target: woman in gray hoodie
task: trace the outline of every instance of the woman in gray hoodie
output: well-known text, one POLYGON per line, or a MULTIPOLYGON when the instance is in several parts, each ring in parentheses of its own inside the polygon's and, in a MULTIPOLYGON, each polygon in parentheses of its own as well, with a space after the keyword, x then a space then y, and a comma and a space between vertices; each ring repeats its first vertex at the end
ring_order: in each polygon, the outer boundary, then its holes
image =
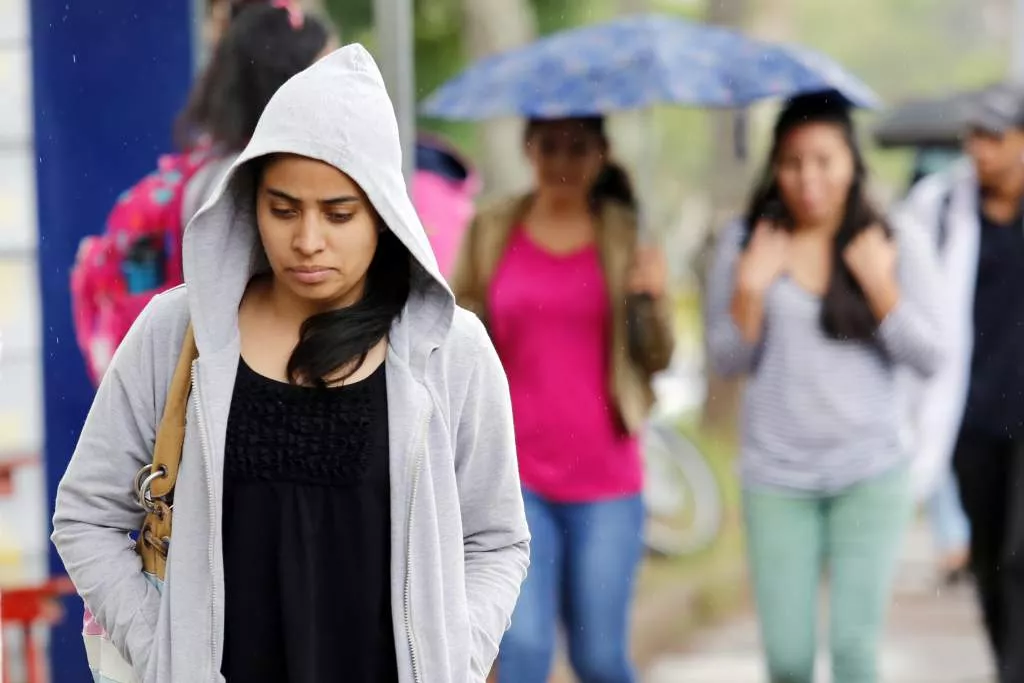
POLYGON ((528 564, 528 536, 518 478, 507 383, 494 350, 477 318, 455 306, 405 189, 396 121, 378 69, 363 47, 349 45, 289 80, 268 104, 251 141, 185 234, 185 285, 155 298, 132 327, 104 378, 57 496, 53 539, 80 594, 142 683, 381 681, 452 683, 484 680, 508 623, 528 564), (199 357, 194 363, 182 460, 174 493, 174 526, 164 585, 147 582, 128 535, 144 517, 131 489, 135 473, 149 463, 173 368, 189 321, 193 326, 199 357))

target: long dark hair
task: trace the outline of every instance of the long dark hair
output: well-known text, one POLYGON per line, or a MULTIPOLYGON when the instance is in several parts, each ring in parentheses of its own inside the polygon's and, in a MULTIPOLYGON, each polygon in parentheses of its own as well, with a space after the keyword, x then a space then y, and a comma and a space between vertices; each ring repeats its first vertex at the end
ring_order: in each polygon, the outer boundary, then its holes
POLYGON ((862 153, 856 142, 855 131, 849 105, 841 97, 828 93, 798 96, 789 101, 780 114, 775 126, 770 157, 762 178, 750 201, 746 215, 747 241, 759 220, 768 219, 787 229, 792 229, 775 177, 774 167, 784 141, 790 132, 804 125, 822 123, 835 126, 841 131, 854 159, 854 176, 847 197, 840 226, 835 236, 832 254, 833 259, 831 276, 823 301, 820 324, 828 337, 841 340, 870 340, 876 331, 879 323, 870 308, 863 291, 846 265, 842 255, 845 248, 855 237, 873 224, 881 225, 890 238, 891 231, 883 216, 870 201, 866 193, 867 169, 862 153))
POLYGON ((306 16, 299 25, 293 26, 287 9, 267 4, 251 2, 235 6, 237 13, 231 20, 200 80, 191 92, 188 102, 176 121, 175 136, 178 146, 184 149, 191 147, 201 135, 208 135, 216 145, 228 152, 238 152, 246 146, 264 109, 272 96, 287 80, 310 65, 327 45, 331 35, 327 27, 314 17, 306 16))
MULTIPOLYGON (((371 349, 387 335, 393 322, 399 317, 409 297, 412 284, 412 255, 395 234, 378 218, 379 239, 367 271, 364 294, 360 300, 349 306, 312 315, 304 321, 300 329, 299 340, 288 361, 287 374, 291 384, 310 385, 321 388, 348 379, 363 363, 371 349)), ((253 189, 248 195, 254 206, 264 170, 274 156, 257 158, 248 165, 253 189)))
MULTIPOLYGON (((605 121, 602 116, 572 118, 568 120, 577 125, 583 130, 596 136, 604 149, 606 160, 604 166, 592 186, 590 192, 591 204, 596 208, 606 201, 615 201, 635 210, 638 204, 629 175, 621 165, 608 159, 607 155, 610 145, 605 126, 605 121)), ((551 119, 529 119, 524 132, 524 138, 528 141, 544 124, 553 122, 551 119)))

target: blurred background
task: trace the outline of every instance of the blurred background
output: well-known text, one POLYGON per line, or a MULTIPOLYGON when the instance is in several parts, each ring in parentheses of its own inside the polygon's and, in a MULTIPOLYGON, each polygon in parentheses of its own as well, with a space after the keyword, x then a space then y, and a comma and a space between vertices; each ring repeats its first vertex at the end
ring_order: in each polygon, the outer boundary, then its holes
MULTIPOLYGON (((151 169, 157 155, 172 149, 170 128, 205 57, 201 35, 206 3, 186 0, 84 2, 73 0, 0 0, 0 446, 0 594, 3 605, 5 683, 76 683, 87 679, 80 635, 82 607, 62 580, 63 568, 47 541, 53 493, 69 459, 93 392, 72 329, 68 289, 69 270, 81 237, 98 232, 117 195, 151 169)), ((1016 45, 1024 44, 1024 3, 1011 0, 426 0, 305 0, 306 10, 328 16, 344 42, 362 41, 378 56, 407 129, 440 137, 480 174, 477 201, 523 189, 529 184, 519 120, 464 123, 415 116, 412 108, 444 82, 482 58, 560 31, 633 13, 656 12, 734 28, 769 41, 798 43, 827 54, 870 86, 885 101, 882 109, 857 113, 872 172, 872 190, 884 205, 900 197, 935 155, 920 146, 881 147, 871 134, 895 106, 910 100, 951 95, 1024 74, 1016 45)), ((673 373, 659 384, 659 404, 674 420, 699 461, 690 486, 715 488, 706 510, 688 510, 697 536, 662 549, 654 538, 637 599, 633 649, 649 681, 758 681, 757 655, 746 596, 734 469, 736 387, 708 375, 704 362, 699 308, 704 247, 718 225, 738 213, 764 157, 778 103, 769 100, 744 112, 668 106, 610 117, 614 155, 634 172, 650 231, 664 246, 670 268, 680 346, 673 373)), ((985 680, 990 668, 969 599, 936 602, 927 539, 911 534, 905 604, 922 604, 921 611, 901 614, 885 662, 894 681, 985 680), (966 670, 961 679, 925 668, 935 647, 966 670), (938 613, 948 627, 929 641, 926 627, 938 613)))

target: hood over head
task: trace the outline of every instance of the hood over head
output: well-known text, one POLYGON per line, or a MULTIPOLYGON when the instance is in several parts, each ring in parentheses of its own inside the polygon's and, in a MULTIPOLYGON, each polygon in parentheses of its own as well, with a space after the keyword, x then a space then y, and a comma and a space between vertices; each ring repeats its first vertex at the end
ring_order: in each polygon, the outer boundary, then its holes
POLYGON ((336 50, 286 82, 269 102, 246 149, 237 158, 206 205, 188 225, 183 242, 183 266, 193 324, 199 350, 218 350, 237 338, 237 308, 248 282, 260 266, 262 251, 255 218, 254 178, 247 168, 249 161, 267 155, 286 153, 315 159, 333 165, 358 184, 385 224, 407 248, 414 260, 412 291, 400 321, 409 334, 397 334, 393 325, 392 345, 409 357, 415 347, 440 343, 451 324, 455 304, 409 196, 402 170, 402 152, 394 110, 378 67, 364 47, 354 44, 336 50))

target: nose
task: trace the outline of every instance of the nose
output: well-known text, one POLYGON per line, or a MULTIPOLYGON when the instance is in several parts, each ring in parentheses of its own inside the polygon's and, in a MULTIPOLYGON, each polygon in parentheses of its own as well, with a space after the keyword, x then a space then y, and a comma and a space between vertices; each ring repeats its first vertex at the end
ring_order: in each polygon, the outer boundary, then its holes
POLYGON ((822 179, 822 175, 820 171, 814 168, 809 164, 804 164, 801 168, 799 176, 799 184, 801 191, 805 192, 814 191, 820 186, 822 179))
POLYGON ((578 175, 578 162, 568 152, 561 152, 551 158, 550 168, 559 178, 572 178, 578 175))
POLYGON ((295 251, 303 256, 314 256, 323 250, 325 241, 318 214, 314 212, 307 212, 297 224, 296 230, 293 236, 292 246, 295 251))

